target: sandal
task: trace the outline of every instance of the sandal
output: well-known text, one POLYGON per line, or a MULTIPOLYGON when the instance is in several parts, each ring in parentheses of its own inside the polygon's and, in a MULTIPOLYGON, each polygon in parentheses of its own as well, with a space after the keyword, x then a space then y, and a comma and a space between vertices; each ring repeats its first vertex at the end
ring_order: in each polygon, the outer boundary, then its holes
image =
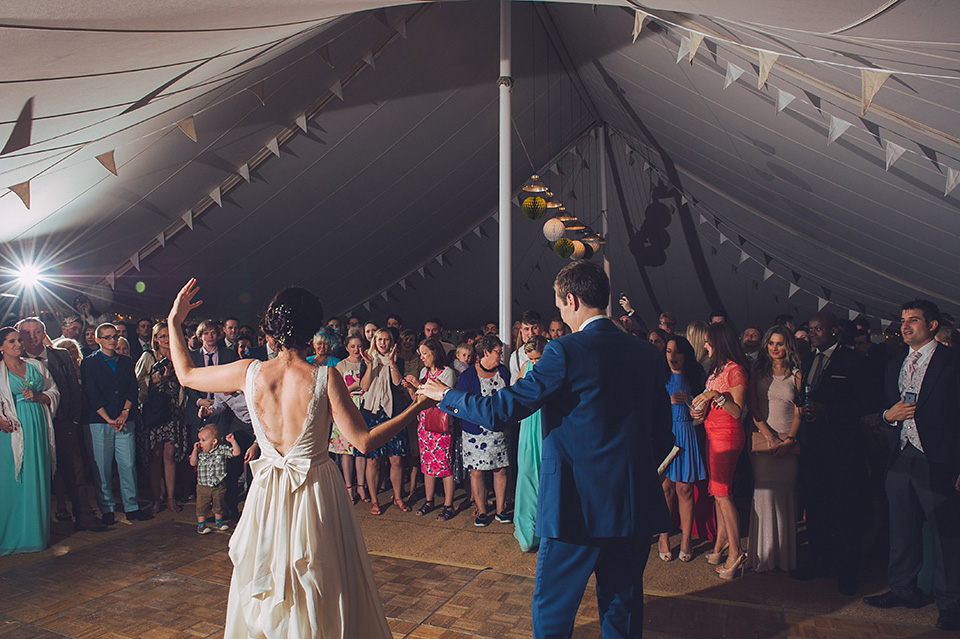
POLYGON ((368 504, 371 500, 369 494, 367 494, 367 488, 365 484, 358 484, 356 487, 359 499, 368 504), (360 493, 361 489, 363 492, 362 496, 360 493))
POLYGON ((437 517, 437 521, 447 521, 453 518, 457 513, 456 509, 452 506, 448 506, 444 505, 442 511, 437 517))
POLYGON ((420 509, 417 510, 416 513, 419 517, 427 514, 433 510, 434 510, 434 504, 433 500, 426 500, 420 509))
POLYGON ((370 508, 370 514, 376 516, 382 515, 382 511, 380 505, 377 501, 372 501, 370 508))
POLYGON ((394 498, 393 503, 398 508, 403 512, 410 512, 411 508, 405 504, 403 500, 399 498, 394 498))
POLYGON ((69 511, 65 508, 61 508, 56 510, 55 515, 55 519, 60 522, 71 521, 73 518, 69 511))
POLYGON ((357 496, 355 495, 353 491, 354 487, 353 485, 346 485, 346 490, 347 488, 348 495, 351 499, 352 504, 356 504, 358 500, 357 496))

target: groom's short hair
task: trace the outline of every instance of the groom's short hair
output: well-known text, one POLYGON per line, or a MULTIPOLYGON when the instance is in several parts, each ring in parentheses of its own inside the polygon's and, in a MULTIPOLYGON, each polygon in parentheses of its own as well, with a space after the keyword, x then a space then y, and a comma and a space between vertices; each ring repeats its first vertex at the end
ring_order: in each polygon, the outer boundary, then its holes
POLYGON ((555 280, 554 287, 556 295, 563 300, 569 292, 573 294, 586 306, 597 309, 605 308, 609 304, 610 290, 609 281, 606 274, 600 266, 588 260, 578 260, 564 267, 558 274, 555 280))

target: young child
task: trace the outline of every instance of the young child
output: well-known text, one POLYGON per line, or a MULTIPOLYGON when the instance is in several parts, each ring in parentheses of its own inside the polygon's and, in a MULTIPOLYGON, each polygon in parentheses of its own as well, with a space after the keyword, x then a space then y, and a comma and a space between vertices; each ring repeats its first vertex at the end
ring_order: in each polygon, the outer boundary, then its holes
POLYGON ((455 358, 453 362, 453 368, 459 376, 465 370, 472 366, 475 352, 474 347, 470 344, 466 343, 462 343, 457 346, 455 353, 455 358))
POLYGON ((207 534, 213 531, 205 522, 212 508, 215 518, 214 530, 226 531, 229 527, 223 520, 223 508, 226 489, 225 482, 227 475, 226 459, 242 455, 242 450, 231 433, 224 437, 229 444, 220 442, 220 430, 215 424, 208 424, 200 430, 190 458, 190 465, 198 468, 196 511, 198 524, 197 529, 198 534, 207 534))

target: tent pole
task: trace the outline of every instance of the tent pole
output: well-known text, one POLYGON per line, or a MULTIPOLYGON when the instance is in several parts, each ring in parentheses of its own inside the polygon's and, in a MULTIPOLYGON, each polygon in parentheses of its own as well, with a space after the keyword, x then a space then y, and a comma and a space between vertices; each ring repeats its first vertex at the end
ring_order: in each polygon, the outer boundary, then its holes
MULTIPOLYGON (((609 238, 607 186, 607 165, 606 158, 607 136, 607 124, 603 123, 599 128, 598 136, 600 142, 598 146, 599 154, 600 190, 602 227, 602 237, 607 243, 603 245, 603 267, 609 281, 611 271, 608 249, 610 240, 609 238)), ((611 288, 611 297, 608 301, 606 311, 607 315, 611 315, 612 311, 612 297, 613 293, 611 288)))
POLYGON ((511 348, 512 311, 512 278, 511 261, 512 251, 510 195, 511 191, 511 87, 512 83, 511 70, 511 0, 500 0, 500 76, 498 80, 499 90, 499 207, 499 328, 501 340, 511 348))

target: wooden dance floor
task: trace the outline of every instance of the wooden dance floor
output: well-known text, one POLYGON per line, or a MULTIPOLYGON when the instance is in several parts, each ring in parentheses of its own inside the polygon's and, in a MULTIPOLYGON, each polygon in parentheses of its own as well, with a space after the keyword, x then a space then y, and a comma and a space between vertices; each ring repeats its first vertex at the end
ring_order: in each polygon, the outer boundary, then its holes
MULTIPOLYGON (((119 522, 111 533, 66 535, 45 553, 0 558, 0 639, 117 639, 134 638, 157 639, 221 637, 231 566, 227 553, 228 534, 198 535, 186 512, 144 523, 119 522)), ((533 589, 533 577, 494 569, 446 564, 374 553, 371 558, 386 613, 395 638, 426 639, 525 638, 531 636, 530 600, 533 589)), ((922 625, 889 623, 827 614, 819 615, 778 607, 712 597, 707 594, 647 594, 645 637, 816 638, 859 638, 948 637, 952 635, 922 625)), ((579 611, 575 637, 583 639, 600 638, 594 588, 589 587, 579 611)), ((478 538, 465 524, 460 534, 468 536, 460 543, 475 545, 478 538)), ((506 530, 490 529, 487 536, 505 537, 506 530)))

